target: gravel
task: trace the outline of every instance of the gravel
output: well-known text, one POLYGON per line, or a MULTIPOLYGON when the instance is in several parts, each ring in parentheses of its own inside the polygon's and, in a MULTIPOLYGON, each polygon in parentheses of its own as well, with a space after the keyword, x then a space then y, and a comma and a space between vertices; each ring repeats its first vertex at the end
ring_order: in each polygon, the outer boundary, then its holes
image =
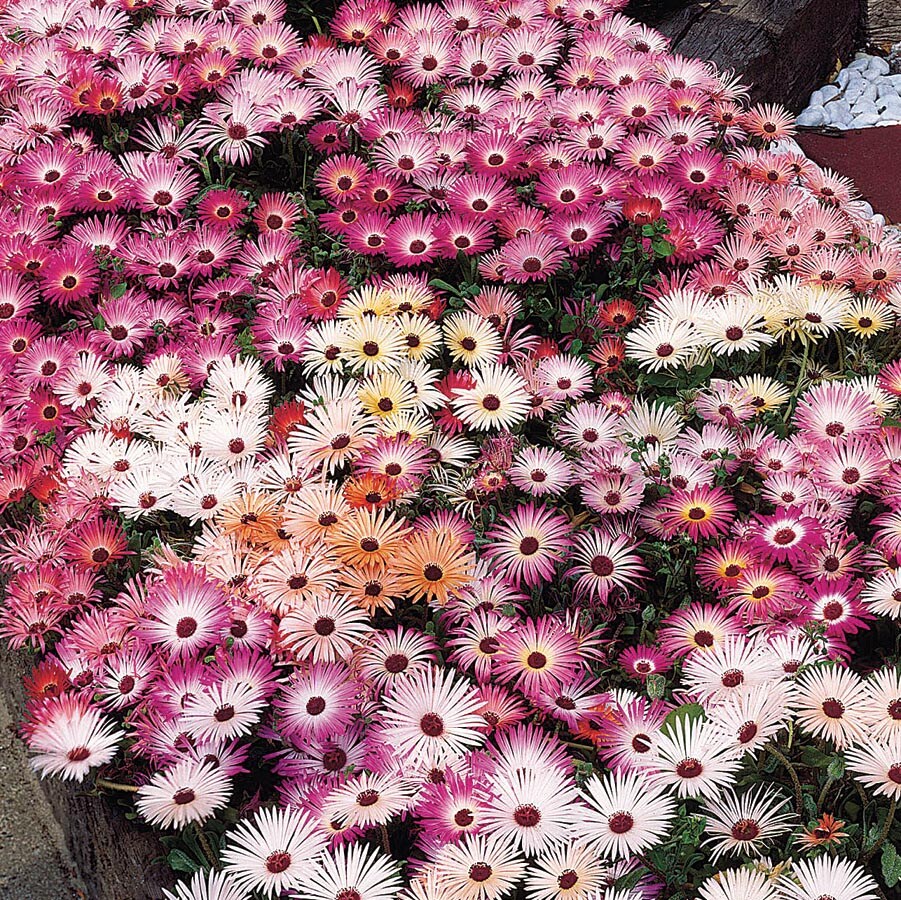
POLYGON ((891 63, 882 57, 859 53, 851 63, 839 72, 834 83, 821 87, 812 93, 808 107, 797 117, 797 124, 812 127, 830 126, 841 130, 901 124, 901 74, 893 73, 891 63))

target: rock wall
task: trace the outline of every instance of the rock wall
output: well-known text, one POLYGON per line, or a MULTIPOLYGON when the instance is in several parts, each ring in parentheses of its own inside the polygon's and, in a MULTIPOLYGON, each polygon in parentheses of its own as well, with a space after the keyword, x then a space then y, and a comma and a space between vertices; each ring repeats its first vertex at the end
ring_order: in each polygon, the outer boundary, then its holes
MULTIPOLYGON (((652 2, 635 0, 628 9, 628 13, 652 25, 671 38, 673 50, 681 54, 713 61, 722 69, 733 69, 750 85, 752 98, 756 102, 781 102, 796 112, 804 107, 812 91, 826 82, 839 60, 846 61, 860 43, 865 0, 693 0, 652 2)), ((901 0, 888 0, 889 5, 901 10, 901 0)))
MULTIPOLYGON (((55 817, 61 827, 65 841, 78 875, 86 890, 86 900, 161 900, 163 887, 173 884, 172 873, 162 860, 165 850, 151 831, 125 818, 123 809, 118 807, 109 799, 86 795, 80 786, 50 779, 40 782, 55 817)), ((22 678, 31 668, 26 653, 15 653, 0 647, 0 688, 16 719, 20 719, 24 706, 22 678)))

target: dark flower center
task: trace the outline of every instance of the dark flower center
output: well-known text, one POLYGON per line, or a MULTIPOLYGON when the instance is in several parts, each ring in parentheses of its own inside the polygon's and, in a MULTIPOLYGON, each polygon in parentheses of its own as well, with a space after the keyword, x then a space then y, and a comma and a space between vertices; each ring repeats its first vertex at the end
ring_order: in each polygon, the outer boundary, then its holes
POLYGON ((634 826, 634 819, 632 815, 624 811, 620 811, 613 814, 608 820, 608 826, 613 833, 618 834, 623 834, 631 830, 634 826))
POLYGON ((316 620, 314 627, 314 631, 321 636, 330 636, 336 629, 335 622, 331 617, 323 616, 316 620))
POLYGON ((537 807, 531 804, 526 804, 518 806, 514 811, 513 818, 517 825, 526 828, 536 827, 541 820, 541 814, 537 807))
POLYGON ((741 819, 732 826, 731 833, 732 838, 737 841, 751 841, 755 839, 760 835, 761 831, 760 827, 757 822, 751 819, 741 819))
POLYGON ((323 768, 327 771, 332 772, 341 771, 347 764, 347 755, 342 749, 337 747, 329 750, 324 753, 322 759, 323 768))
POLYGON ((406 669, 409 664, 408 656, 398 653, 387 656, 384 662, 384 667, 390 674, 398 674, 406 669))
POLYGON ((198 625, 197 621, 191 617, 184 617, 177 622, 176 629, 176 633, 179 638, 185 639, 191 637, 197 631, 198 625))
POLYGON ((270 873, 277 874, 281 873, 287 870, 291 864, 292 858, 289 853, 282 851, 275 851, 267 857, 265 864, 267 869, 270 873))
POLYGON ((679 777, 684 778, 697 778, 703 771, 703 765, 697 758, 688 758, 679 762, 676 767, 676 772, 679 777))
POLYGON ((357 795, 356 801, 358 805, 365 808, 374 805, 379 801, 380 797, 379 793, 373 789, 366 789, 357 795))
POLYGON ((472 865, 469 870, 469 879, 478 883, 482 883, 486 881, 492 876, 493 872, 492 867, 488 864, 484 862, 479 862, 472 865))
POLYGON ((468 808, 464 808, 457 811, 454 815, 454 821, 457 826, 462 827, 467 827, 473 823, 474 817, 471 811, 468 808))
POLYGON ((444 724, 442 718, 437 713, 431 712, 424 715, 420 721, 420 728, 424 734, 430 737, 437 737, 444 733, 444 724))

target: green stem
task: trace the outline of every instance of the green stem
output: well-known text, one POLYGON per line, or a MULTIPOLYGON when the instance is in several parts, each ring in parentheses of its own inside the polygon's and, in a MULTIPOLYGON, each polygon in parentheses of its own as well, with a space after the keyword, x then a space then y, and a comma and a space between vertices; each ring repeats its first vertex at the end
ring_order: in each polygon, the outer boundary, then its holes
POLYGON ((886 840, 893 822, 897 805, 897 800, 893 797, 880 834, 877 840, 871 849, 865 855, 863 859, 864 863, 869 862, 882 846, 886 840))
POLYGON ((800 369, 796 385, 792 393, 792 397, 797 397, 800 392, 803 381, 806 375, 810 352, 810 342, 805 342, 803 355, 800 369))
POLYGON ((139 787, 132 785, 114 782, 101 778, 97 778, 94 783, 96 788, 130 793, 135 793, 139 791, 139 787))
POLYGON ((792 764, 784 754, 774 744, 770 744, 766 748, 776 759, 780 761, 787 770, 791 779, 794 788, 796 804, 796 810, 799 816, 803 816, 803 792, 801 784, 796 772, 792 764))
POLYGON ((195 831, 200 845, 206 858, 210 865, 217 869, 220 869, 219 861, 210 844, 206 836, 198 824, 195 821, 195 831))
POLYGON ((286 135, 286 145, 292 185, 296 185, 297 181, 297 169, 294 146, 293 132, 287 130, 286 135))
POLYGON ((817 800, 817 809, 818 813, 822 812, 822 807, 828 792, 834 780, 831 776, 828 777, 821 790, 817 800))
POLYGON ((664 871, 651 862, 645 855, 639 854, 635 854, 636 857, 642 865, 663 882, 664 885, 669 884, 669 879, 664 871))

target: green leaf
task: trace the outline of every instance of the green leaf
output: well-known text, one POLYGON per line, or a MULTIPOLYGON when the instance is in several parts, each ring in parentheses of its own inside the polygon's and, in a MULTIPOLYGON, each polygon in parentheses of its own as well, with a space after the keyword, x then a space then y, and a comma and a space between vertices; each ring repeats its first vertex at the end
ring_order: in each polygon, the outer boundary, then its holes
POLYGON ((815 819, 819 817, 817 815, 818 811, 816 801, 812 795, 808 793, 803 793, 803 807, 805 814, 811 819, 815 819))
POLYGON ((816 748, 811 746, 805 746, 802 751, 801 756, 801 762, 808 767, 815 769, 820 769, 828 767, 831 762, 831 758, 816 748))
POLYGON ((202 867, 181 850, 175 849, 170 851, 167 857, 167 861, 170 868, 177 872, 182 872, 192 874, 198 871, 202 867))
POLYGON ((649 699, 661 699, 664 694, 666 682, 665 677, 659 674, 650 674, 646 680, 646 688, 649 699))
POLYGON ((677 722, 682 721, 692 721, 705 716, 703 707, 697 703, 687 703, 671 711, 666 717, 664 721, 664 728, 670 731, 677 722))
POLYGON ((117 299, 122 297, 125 293, 127 288, 127 284, 123 282, 113 285, 110 291, 110 297, 113 299, 117 299))
POLYGON ((674 373, 663 371, 648 374, 644 379, 647 384, 656 387, 668 387, 672 385, 676 377, 674 373))
POLYGON ((560 329, 562 333, 570 333, 574 331, 576 326, 576 319, 573 315, 565 314, 560 321, 560 329))
POLYGON ((583 344, 582 340, 578 339, 574 339, 570 348, 570 349, 573 354, 578 354, 582 350, 583 344))
POLYGON ((459 289, 453 286, 447 282, 436 278, 434 278, 429 281, 429 285, 448 292, 456 296, 459 296, 459 289))
POLYGON ((92 318, 92 324, 96 330, 104 330, 106 326, 106 322, 103 316, 99 313, 92 318))
POLYGON ((674 245, 665 239, 661 238, 656 238, 652 240, 652 248, 657 255, 663 257, 670 257, 675 251, 674 245))
POLYGON ((886 844, 883 849, 881 857, 881 867, 883 877, 888 888, 892 888, 901 882, 901 856, 893 844, 886 844))
POLYGON ((843 777, 845 770, 845 760, 841 754, 836 754, 827 766, 827 773, 828 777, 834 780, 839 780, 843 777))

